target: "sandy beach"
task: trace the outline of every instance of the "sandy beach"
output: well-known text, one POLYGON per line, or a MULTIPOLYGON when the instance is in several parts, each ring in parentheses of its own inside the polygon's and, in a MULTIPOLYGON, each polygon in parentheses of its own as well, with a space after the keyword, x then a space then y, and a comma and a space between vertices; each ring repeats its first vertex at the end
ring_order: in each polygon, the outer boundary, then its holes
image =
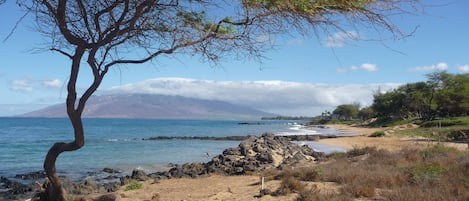
MULTIPOLYGON (((369 147, 375 147, 379 149, 385 149, 391 151, 396 151, 400 150, 404 148, 414 148, 419 147, 424 148, 430 146, 432 146, 438 142, 428 140, 424 138, 418 137, 398 137, 394 136, 374 137, 367 137, 371 134, 377 131, 383 131, 386 129, 384 128, 367 128, 336 124, 328 125, 329 126, 340 130, 344 130, 348 132, 356 133, 357 136, 350 137, 346 137, 323 139, 319 140, 318 143, 325 145, 341 147, 347 149, 369 147)), ((467 144, 461 143, 453 143, 445 142, 445 145, 449 146, 454 147, 460 150, 464 150, 467 149, 467 144)), ((386 128, 388 130, 397 129, 407 129, 400 127, 398 128, 386 128)))
MULTIPOLYGON (((269 195, 258 197, 261 187, 260 181, 261 175, 231 176, 210 175, 201 178, 193 179, 186 178, 155 181, 147 181, 143 182, 143 189, 127 191, 123 187, 116 193, 122 201, 147 200, 152 201, 162 200, 169 201, 179 201, 183 200, 190 201, 209 201, 213 200, 240 201, 258 200, 262 201, 285 200, 295 200, 297 194, 294 193, 287 196, 281 196, 273 197, 269 195)), ((358 136, 323 139, 318 142, 322 144, 340 147, 347 149, 366 147, 374 147, 387 150, 396 151, 408 147, 428 147, 435 143, 419 138, 402 138, 390 136, 380 137, 366 137, 372 133, 381 130, 383 128, 370 128, 356 127, 344 125, 327 125, 331 127, 349 132, 356 133, 358 136)), ((265 182, 265 188, 275 191, 280 186, 280 181, 274 180, 265 182)), ((335 185, 327 183, 319 183, 311 182, 307 185, 314 185, 321 188, 333 189, 335 185)), ((449 143, 445 144, 455 147, 462 150, 467 149, 467 144, 449 143)))

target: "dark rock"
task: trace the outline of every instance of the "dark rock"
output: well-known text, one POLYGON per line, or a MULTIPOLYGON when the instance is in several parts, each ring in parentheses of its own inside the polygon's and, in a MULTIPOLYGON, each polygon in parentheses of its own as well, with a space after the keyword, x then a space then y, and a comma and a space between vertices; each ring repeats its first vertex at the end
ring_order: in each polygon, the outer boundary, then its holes
POLYGON ((240 155, 241 151, 240 153, 240 148, 238 147, 231 147, 233 148, 229 148, 223 151, 223 155, 240 155))
POLYGON ((163 171, 165 172, 160 172, 150 173, 148 176, 153 179, 158 180, 167 179, 171 176, 170 175, 169 171, 163 171))
POLYGON ((33 193, 33 186, 31 185, 27 185, 14 181, 11 180, 5 177, 0 177, 0 199, 1 201, 3 197, 4 198, 8 200, 15 200, 22 195, 29 194, 33 193))
POLYGON ((121 177, 120 180, 120 185, 123 186, 128 184, 132 182, 132 178, 129 176, 123 176, 125 177, 121 177))
POLYGON ((112 194, 108 194, 100 195, 91 199, 91 201, 120 201, 122 199, 120 195, 113 193, 112 194))
POLYGON ((252 136, 240 143, 238 147, 226 149, 222 154, 215 157, 209 162, 205 164, 206 170, 207 172, 216 173, 222 173, 230 175, 244 174, 247 172, 259 171, 268 168, 275 168, 284 165, 293 164, 301 161, 310 160, 315 160, 314 156, 319 155, 310 148, 306 146, 301 147, 298 145, 293 143, 287 138, 275 135, 271 133, 267 133, 259 137, 254 137, 252 136))
POLYGON ((16 178, 26 180, 33 180, 42 179, 46 178, 46 174, 45 171, 35 171, 37 172, 33 172, 25 174, 18 174, 14 177, 16 178))
POLYGON ((207 171, 205 165, 202 163, 187 163, 182 165, 178 165, 169 170, 169 175, 172 177, 178 178, 187 177, 195 178, 199 176, 207 173, 207 171))
POLYGON ((145 180, 149 179, 149 178, 144 171, 140 170, 133 170, 132 173, 131 178, 135 180, 141 181, 145 181, 145 180))
POLYGON ((120 173, 120 171, 110 168, 107 168, 107 167, 103 169, 102 172, 109 173, 109 174, 113 174, 120 173))

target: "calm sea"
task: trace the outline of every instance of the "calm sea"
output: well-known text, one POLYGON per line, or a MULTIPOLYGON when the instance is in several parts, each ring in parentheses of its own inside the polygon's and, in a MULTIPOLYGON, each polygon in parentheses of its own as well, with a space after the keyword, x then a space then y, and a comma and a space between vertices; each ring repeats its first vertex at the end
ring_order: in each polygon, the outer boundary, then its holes
MULTIPOLYGON (((213 156, 221 153, 224 149, 239 145, 238 141, 173 140, 150 141, 141 139, 159 136, 223 136, 246 135, 260 135, 266 132, 271 132, 277 134, 334 133, 334 130, 322 129, 303 129, 296 123, 303 123, 296 121, 263 121, 258 125, 240 125, 238 120, 179 120, 133 119, 84 119, 85 135, 86 142, 84 147, 77 151, 63 153, 57 161, 57 171, 62 174, 81 174, 95 171, 108 167, 128 171, 139 168, 150 171, 161 170, 170 163, 203 162, 209 161, 212 157, 207 157, 206 152, 213 156)), ((53 143, 60 141, 68 142, 73 140, 72 128, 67 118, 0 118, 0 176, 12 176, 42 170, 43 160, 48 150, 53 143)))

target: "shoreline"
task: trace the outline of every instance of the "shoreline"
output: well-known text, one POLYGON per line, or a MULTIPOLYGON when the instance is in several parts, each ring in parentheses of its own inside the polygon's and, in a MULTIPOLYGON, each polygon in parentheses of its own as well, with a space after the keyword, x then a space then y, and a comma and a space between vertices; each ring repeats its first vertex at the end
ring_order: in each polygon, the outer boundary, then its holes
MULTIPOLYGON (((398 151, 407 148, 413 148, 418 147, 427 148, 435 145, 439 142, 426 139, 422 137, 399 137, 395 136, 373 137, 367 137, 371 134, 377 131, 384 131, 393 128, 373 128, 359 127, 340 124, 330 124, 329 127, 352 132, 357 133, 357 135, 344 137, 320 139, 316 143, 328 146, 332 146, 341 147, 348 150, 356 148, 373 147, 380 149, 385 149, 389 151, 398 151)), ((455 148, 459 150, 467 150, 468 145, 464 143, 446 142, 440 142, 447 146, 455 148)))

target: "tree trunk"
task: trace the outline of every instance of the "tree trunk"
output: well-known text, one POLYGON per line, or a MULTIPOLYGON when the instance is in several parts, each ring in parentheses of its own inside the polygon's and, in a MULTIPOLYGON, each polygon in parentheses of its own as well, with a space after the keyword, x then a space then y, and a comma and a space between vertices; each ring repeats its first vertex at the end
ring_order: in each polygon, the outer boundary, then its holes
POLYGON ((71 72, 67 88, 68 92, 66 103, 67 113, 74 130, 74 141, 68 143, 60 142, 56 143, 49 149, 44 162, 44 169, 48 178, 44 184, 45 190, 40 196, 40 200, 55 201, 65 201, 67 192, 64 189, 56 172, 56 160, 60 154, 64 152, 77 150, 84 146, 85 141, 84 138, 84 131, 81 116, 86 102, 91 95, 97 88, 102 80, 99 76, 95 78, 95 82, 88 89, 86 93, 82 95, 78 104, 77 109, 75 109, 77 97, 76 88, 76 84, 80 67, 80 62, 85 50, 85 48, 78 46, 75 51, 75 53, 72 57, 72 65, 71 72))
POLYGON ((72 151, 77 150, 84 146, 84 136, 83 127, 82 123, 81 118, 70 118, 71 121, 74 128, 75 136, 75 141, 69 143, 59 142, 54 144, 49 150, 46 156, 44 163, 44 167, 47 177, 45 184, 46 194, 41 197, 41 200, 54 201, 65 201, 67 194, 62 185, 56 172, 56 160, 60 154, 66 151, 72 151))

